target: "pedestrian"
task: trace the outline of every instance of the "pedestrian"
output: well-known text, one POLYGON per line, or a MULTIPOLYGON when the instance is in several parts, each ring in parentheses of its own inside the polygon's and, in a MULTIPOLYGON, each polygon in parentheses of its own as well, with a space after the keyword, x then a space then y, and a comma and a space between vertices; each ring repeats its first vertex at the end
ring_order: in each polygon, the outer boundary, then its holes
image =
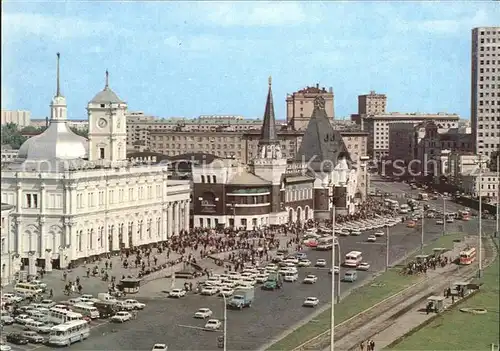
POLYGON ((49 298, 52 298, 53 296, 53 289, 50 289, 49 294, 49 298))
POLYGON ((371 340, 370 345, 370 350, 373 351, 375 350, 375 344, 374 340, 371 340))
POLYGON ((364 351, 365 347, 364 342, 361 342, 360 346, 360 350, 363 351, 364 351))

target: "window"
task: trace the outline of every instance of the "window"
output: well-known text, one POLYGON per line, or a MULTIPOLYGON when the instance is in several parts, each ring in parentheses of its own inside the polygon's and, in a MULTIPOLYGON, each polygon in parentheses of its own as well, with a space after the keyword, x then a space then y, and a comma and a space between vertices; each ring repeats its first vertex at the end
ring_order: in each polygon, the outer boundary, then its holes
POLYGON ((217 179, 215 175, 213 175, 213 183, 217 183, 217 179))
POLYGON ((25 207, 28 208, 38 208, 38 195, 36 194, 26 194, 26 198, 25 207))
POLYGON ((100 150, 100 159, 104 159, 105 157, 105 149, 103 148, 98 149, 100 150))
POLYGON ((201 175, 201 183, 205 183, 205 176, 203 175, 201 175))

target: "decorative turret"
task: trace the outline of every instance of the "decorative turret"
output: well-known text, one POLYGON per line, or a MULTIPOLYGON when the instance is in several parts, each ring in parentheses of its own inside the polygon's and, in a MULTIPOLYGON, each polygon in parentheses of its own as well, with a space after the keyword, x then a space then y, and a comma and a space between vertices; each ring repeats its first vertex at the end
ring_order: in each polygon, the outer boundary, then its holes
POLYGON ((272 90, 272 79, 273 78, 269 77, 268 82, 269 86, 268 91, 265 110, 263 118, 263 122, 260 139, 258 145, 259 154, 258 154, 257 158, 266 159, 282 159, 280 144, 277 135, 272 90))
POLYGON ((58 121, 67 121, 67 106, 66 101, 60 90, 60 53, 57 53, 57 61, 56 84, 56 94, 53 98, 50 105, 51 111, 51 122, 53 121, 57 122, 58 121))

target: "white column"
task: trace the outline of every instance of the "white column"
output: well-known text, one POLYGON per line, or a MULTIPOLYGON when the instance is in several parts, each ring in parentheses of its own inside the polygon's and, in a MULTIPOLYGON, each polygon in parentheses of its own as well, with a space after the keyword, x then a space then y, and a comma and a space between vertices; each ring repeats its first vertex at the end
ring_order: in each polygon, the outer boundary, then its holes
POLYGON ((184 216, 185 214, 184 225, 184 230, 189 231, 190 209, 190 202, 191 201, 187 200, 185 202, 185 209, 184 216))
POLYGON ((114 226, 113 231, 113 239, 112 246, 113 244, 112 250, 115 251, 119 250, 119 238, 118 236, 119 224, 118 224, 114 226))
POLYGON ((175 202, 174 215, 174 222, 173 235, 178 235, 179 233, 179 229, 180 225, 179 221, 180 217, 180 209, 179 202, 175 202))
POLYGON ((163 208, 162 210, 161 217, 161 241, 166 241, 167 239, 167 222, 168 212, 167 208, 163 208))
POLYGON ((39 256, 41 259, 45 258, 46 243, 45 232, 45 218, 41 217, 39 221, 39 235, 38 246, 36 251, 39 252, 39 256))
POLYGON ((167 230, 167 238, 170 238, 173 234, 173 205, 174 204, 170 203, 168 205, 168 211, 167 230))
POLYGON ((11 241, 15 242, 14 246, 11 251, 13 251, 17 253, 17 254, 21 254, 23 251, 23 243, 24 237, 22 222, 20 217, 16 216, 14 219, 14 236, 9 238, 15 239, 11 241))

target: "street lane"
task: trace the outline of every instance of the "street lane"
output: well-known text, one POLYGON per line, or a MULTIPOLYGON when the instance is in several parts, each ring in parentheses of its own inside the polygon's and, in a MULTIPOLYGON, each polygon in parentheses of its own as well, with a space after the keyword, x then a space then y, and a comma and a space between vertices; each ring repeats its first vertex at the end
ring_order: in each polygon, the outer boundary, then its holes
MULTIPOLYGON (((139 313, 138 320, 119 325, 108 324, 93 331, 91 337, 82 344, 75 344, 72 348, 77 350, 118 349, 129 350, 148 349, 155 343, 163 342, 168 344, 170 350, 214 350, 217 346, 216 340, 219 333, 193 329, 188 326, 202 327, 204 323, 191 317, 198 308, 207 307, 213 310, 216 318, 223 318, 223 303, 221 298, 191 295, 179 300, 163 299, 153 299, 145 301, 148 305, 146 310, 139 313)), ((327 269, 301 268, 298 273, 300 282, 307 274, 315 274, 320 278, 315 285, 304 285, 299 282, 287 283, 281 291, 268 291, 256 290, 256 299, 252 307, 241 311, 228 311, 228 349, 243 350, 253 350, 267 342, 312 313, 311 309, 302 307, 303 300, 310 295, 320 298, 320 306, 330 301, 331 278, 327 269)), ((366 261, 371 264, 371 272, 359 272, 359 280, 354 284, 341 282, 341 292, 359 285, 365 279, 375 272, 385 268, 385 238, 379 238, 379 242, 371 244, 365 242, 369 232, 359 236, 341 237, 340 242, 342 258, 349 250, 361 250, 366 261)), ((420 228, 412 229, 400 224, 390 229, 390 262, 394 262, 420 246, 420 228)), ((441 227, 429 222, 426 226, 425 237, 426 241, 439 237, 441 233, 441 227)), ((465 231, 475 229, 472 222, 456 222, 449 225, 450 231, 458 231, 459 227, 465 231)), ((307 251, 309 259, 314 262, 319 258, 325 258, 330 266, 330 252, 307 251)))

